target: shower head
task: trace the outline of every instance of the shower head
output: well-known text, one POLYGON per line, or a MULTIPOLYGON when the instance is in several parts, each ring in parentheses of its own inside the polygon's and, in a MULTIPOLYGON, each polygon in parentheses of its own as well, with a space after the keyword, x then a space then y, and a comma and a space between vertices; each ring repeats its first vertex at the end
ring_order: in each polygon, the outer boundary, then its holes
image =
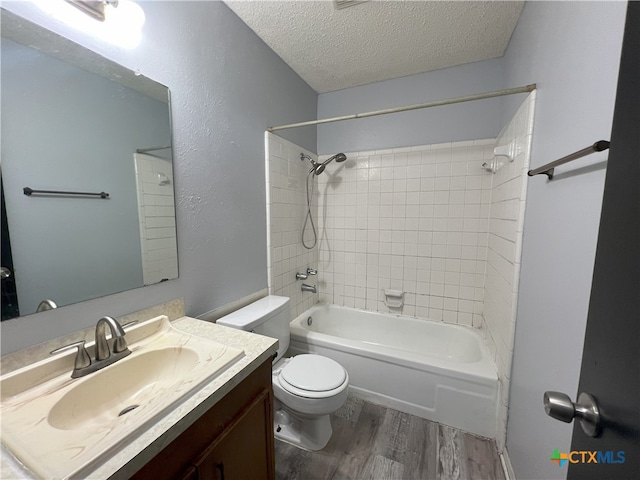
POLYGON ((321 164, 325 166, 334 161, 334 160, 339 163, 343 162, 348 159, 344 153, 339 153, 335 155, 334 155, 328 159, 321 164))
POLYGON ((301 161, 308 160, 311 164, 311 169, 309 173, 313 172, 317 176, 324 172, 326 166, 334 160, 339 163, 344 162, 347 158, 344 153, 339 153, 333 156, 321 163, 316 162, 313 158, 301 152, 300 157, 301 161))

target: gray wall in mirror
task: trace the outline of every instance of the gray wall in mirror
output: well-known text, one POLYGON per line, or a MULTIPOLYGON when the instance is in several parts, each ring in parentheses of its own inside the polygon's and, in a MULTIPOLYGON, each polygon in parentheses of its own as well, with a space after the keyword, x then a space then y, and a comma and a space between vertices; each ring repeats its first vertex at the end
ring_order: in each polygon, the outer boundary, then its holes
MULTIPOLYGON (((172 92, 173 145, 180 279, 71 305, 56 310, 2 322, 2 352, 6 353, 93 325, 101 315, 121 315, 179 297, 185 297, 187 314, 195 316, 265 288, 267 284, 265 195, 264 174, 264 131, 269 126, 317 118, 317 94, 221 2, 140 2, 146 17, 140 46, 128 51, 106 43, 58 22, 28 2, 7 2, 4 8, 66 37, 128 68, 166 85, 172 92)), ((310 127, 283 132, 283 137, 312 151, 316 150, 316 128, 310 127)))
MULTIPOLYGON (((168 92, 164 89, 164 102, 27 46, 16 43, 2 36, 2 171, 20 315, 33 314, 42 300, 51 299, 61 306, 143 286, 143 268, 139 222, 145 219, 139 215, 134 153, 138 148, 171 144, 168 92), (24 196, 22 187, 68 191, 109 192, 109 199, 63 196, 24 196)), ((169 256, 175 264, 176 248, 175 243, 169 256)), ((177 278, 176 270, 167 278, 177 278)), ((103 59, 97 58, 90 61, 103 63, 103 59)))

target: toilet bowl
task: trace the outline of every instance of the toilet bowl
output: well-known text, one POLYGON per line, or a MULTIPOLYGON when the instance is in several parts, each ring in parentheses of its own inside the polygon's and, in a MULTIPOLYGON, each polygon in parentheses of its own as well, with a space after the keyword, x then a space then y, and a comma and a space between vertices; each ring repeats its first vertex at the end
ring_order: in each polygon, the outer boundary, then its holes
POLYGON ((348 394, 349 375, 339 363, 319 355, 305 354, 281 360, 274 365, 272 376, 274 395, 276 401, 274 417, 274 433, 277 438, 305 449, 315 451, 324 448, 330 440, 332 433, 330 415, 339 409, 345 402, 348 394))
POLYGON ((290 337, 289 325, 290 319, 290 306, 288 297, 268 296, 217 320, 218 324, 277 338, 280 344, 272 368, 272 381, 275 400, 274 405, 274 433, 276 438, 305 449, 313 451, 324 448, 331 438, 332 432, 330 415, 339 409, 345 402, 348 394, 349 377, 347 372, 340 364, 329 358, 313 354, 303 354, 288 358, 282 357, 288 348, 290 337))

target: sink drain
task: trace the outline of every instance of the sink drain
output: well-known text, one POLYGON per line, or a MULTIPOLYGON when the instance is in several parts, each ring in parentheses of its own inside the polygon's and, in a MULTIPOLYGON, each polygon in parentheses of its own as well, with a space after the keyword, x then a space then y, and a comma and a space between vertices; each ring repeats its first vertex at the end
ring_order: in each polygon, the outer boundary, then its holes
POLYGON ((132 405, 123 409, 118 415, 118 416, 122 416, 126 414, 139 407, 139 405, 132 405))

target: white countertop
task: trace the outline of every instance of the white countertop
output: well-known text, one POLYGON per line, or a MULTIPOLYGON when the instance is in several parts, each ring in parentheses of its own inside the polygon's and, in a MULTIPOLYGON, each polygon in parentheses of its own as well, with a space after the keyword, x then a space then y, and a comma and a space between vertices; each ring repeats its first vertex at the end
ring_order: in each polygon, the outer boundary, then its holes
MULTIPOLYGON (((277 347, 277 340, 267 337, 225 327, 208 322, 187 317, 183 317, 171 322, 174 327, 189 333, 244 350, 245 356, 232 365, 166 415, 158 419, 156 423, 133 439, 123 448, 97 468, 86 478, 97 479, 127 479, 162 450, 266 360, 271 358, 277 347)), ((1 470, 0 475, 1 479, 31 479, 36 478, 10 454, 3 447, 0 453, 1 470)))

